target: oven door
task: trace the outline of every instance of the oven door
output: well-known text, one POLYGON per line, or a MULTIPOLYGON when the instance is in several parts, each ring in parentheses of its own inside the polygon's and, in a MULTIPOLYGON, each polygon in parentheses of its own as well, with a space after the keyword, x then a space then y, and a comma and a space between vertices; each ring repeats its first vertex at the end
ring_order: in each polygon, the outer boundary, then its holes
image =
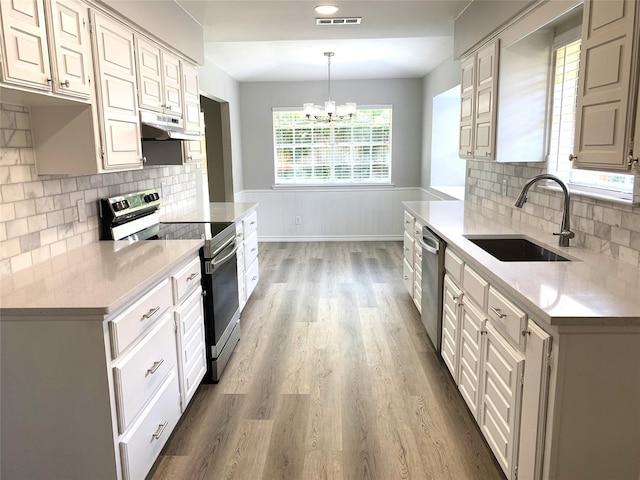
POLYGON ((213 258, 204 260, 205 268, 203 279, 206 292, 205 299, 205 317, 212 358, 217 358, 232 332, 234 326, 232 320, 237 317, 239 309, 237 263, 235 235, 221 245, 214 254, 213 258))

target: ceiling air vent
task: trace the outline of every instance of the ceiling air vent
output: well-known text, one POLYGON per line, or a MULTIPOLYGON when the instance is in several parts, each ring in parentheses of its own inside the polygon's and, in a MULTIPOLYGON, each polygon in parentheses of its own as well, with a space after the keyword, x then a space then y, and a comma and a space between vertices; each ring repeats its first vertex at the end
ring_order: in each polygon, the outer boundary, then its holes
POLYGON ((357 25, 361 23, 362 17, 341 17, 339 18, 316 18, 316 25, 357 25))

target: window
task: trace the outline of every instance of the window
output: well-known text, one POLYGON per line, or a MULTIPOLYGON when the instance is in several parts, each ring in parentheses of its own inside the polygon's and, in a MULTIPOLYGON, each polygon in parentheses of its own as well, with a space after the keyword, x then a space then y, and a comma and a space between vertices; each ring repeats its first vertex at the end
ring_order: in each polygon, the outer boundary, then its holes
POLYGON ((631 199, 633 188, 633 175, 585 170, 572 169, 569 156, 573 151, 575 128, 576 104, 581 40, 576 38, 579 34, 579 29, 557 37, 554 49, 554 69, 552 112, 548 168, 549 172, 557 175, 569 184, 585 191, 592 191, 603 195, 627 199, 631 199))
POLYGON ((388 106, 360 107, 352 119, 340 122, 322 123, 307 120, 302 110, 284 109, 273 109, 275 176, 275 185, 286 185, 314 184, 319 185, 382 184, 391 184, 391 143, 392 109, 389 105, 388 106))

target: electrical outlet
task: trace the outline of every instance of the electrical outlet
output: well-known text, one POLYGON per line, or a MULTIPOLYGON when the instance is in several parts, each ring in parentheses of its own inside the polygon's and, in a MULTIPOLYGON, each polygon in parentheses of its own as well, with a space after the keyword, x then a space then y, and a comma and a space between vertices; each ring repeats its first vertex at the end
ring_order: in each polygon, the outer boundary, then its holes
POLYGON ((295 219, 295 224, 297 225, 301 225, 302 223, 301 216, 296 216, 295 219))
POLYGON ((509 181, 505 178, 503 178, 502 183, 502 196, 507 196, 508 182, 509 181))
POLYGON ((78 199, 77 202, 78 222, 83 222, 87 220, 86 212, 85 203, 84 199, 78 199))

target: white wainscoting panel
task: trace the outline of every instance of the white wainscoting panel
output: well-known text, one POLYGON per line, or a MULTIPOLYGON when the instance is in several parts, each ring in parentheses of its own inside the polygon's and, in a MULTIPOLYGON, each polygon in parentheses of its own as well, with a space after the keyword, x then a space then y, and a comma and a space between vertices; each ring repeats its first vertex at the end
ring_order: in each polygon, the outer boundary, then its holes
POLYGON ((309 187, 307 188, 279 188, 260 190, 246 190, 236 194, 236 201, 249 202, 258 202, 259 241, 308 241, 401 240, 403 232, 403 201, 438 199, 420 188, 368 187, 335 187, 331 188, 309 187), (300 220, 300 224, 296 225, 297 216, 300 220))

